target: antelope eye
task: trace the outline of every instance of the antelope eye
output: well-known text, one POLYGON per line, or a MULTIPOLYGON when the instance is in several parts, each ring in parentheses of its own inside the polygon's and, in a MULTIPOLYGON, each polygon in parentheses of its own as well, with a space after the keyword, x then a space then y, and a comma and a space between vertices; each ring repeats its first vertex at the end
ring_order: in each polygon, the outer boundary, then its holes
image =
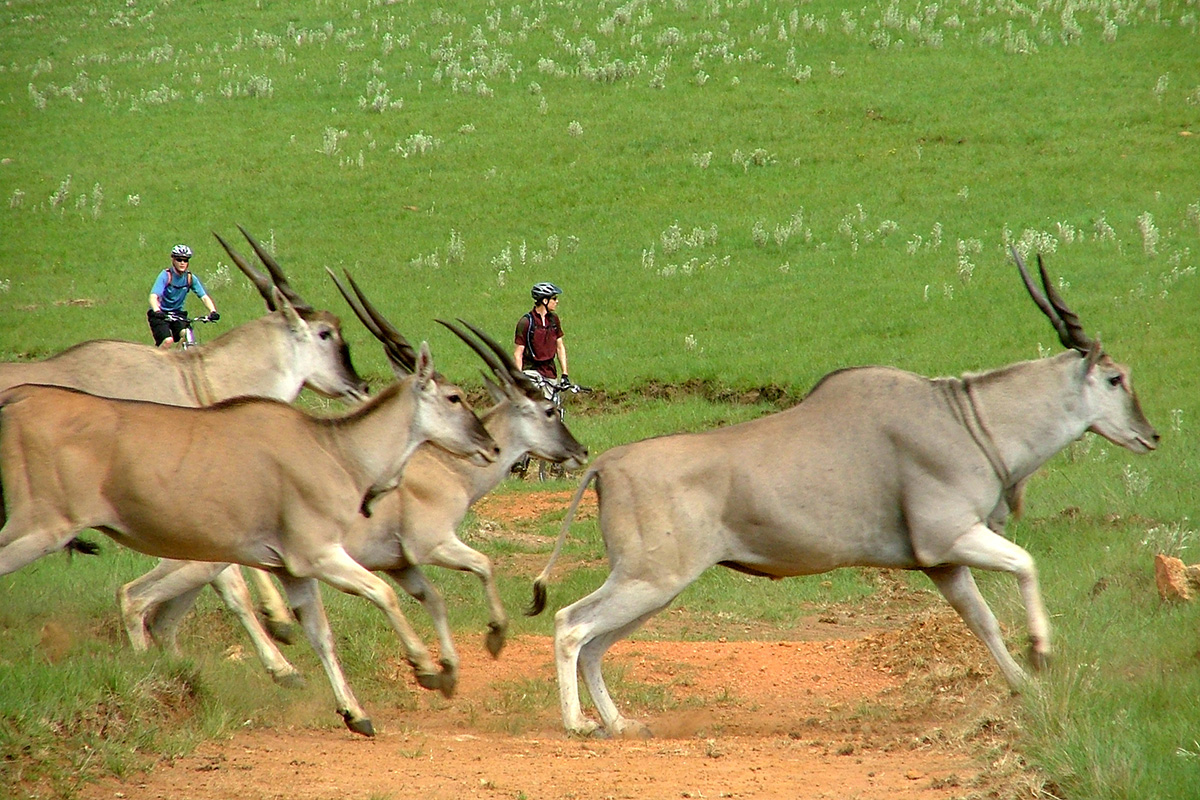
POLYGON ((1117 387, 1121 385, 1122 381, 1121 376, 1117 375, 1109 378, 1108 381, 1109 385, 1113 387, 1117 387))
POLYGON ((447 398, 449 402, 453 404, 457 404, 461 403, 461 399, 460 395, 456 394, 451 394, 447 398))
POLYGON ((324 330, 319 333, 319 338, 323 340, 329 340, 332 336, 331 332, 327 330, 324 330))

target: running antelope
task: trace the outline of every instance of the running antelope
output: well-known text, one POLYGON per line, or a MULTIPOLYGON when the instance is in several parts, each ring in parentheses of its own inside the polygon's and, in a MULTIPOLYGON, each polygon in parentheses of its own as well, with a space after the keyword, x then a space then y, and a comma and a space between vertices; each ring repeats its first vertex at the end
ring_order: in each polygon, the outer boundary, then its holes
POLYGON ((244 228, 240 228, 270 272, 270 279, 258 272, 219 236, 215 237, 262 295, 271 313, 238 326, 198 348, 165 350, 146 344, 112 340, 93 340, 80 343, 44 361, 0 363, 0 391, 26 382, 61 386, 109 397, 137 399, 195 408, 239 396, 258 396, 293 401, 305 386, 330 397, 365 398, 368 386, 356 373, 337 317, 328 311, 316 310, 291 288, 278 264, 244 228))
POLYGON ((459 389, 436 375, 428 347, 424 342, 409 364, 412 374, 345 416, 318 419, 280 401, 242 397, 199 409, 99 397, 59 386, 22 385, 0 393, 0 471, 5 508, 0 531, 0 576, 65 547, 78 532, 91 527, 140 552, 165 558, 239 563, 270 570, 280 579, 331 682, 339 711, 351 731, 373 736, 373 727, 342 674, 316 581, 323 580, 341 591, 366 597, 386 614, 422 687, 443 688, 440 673, 403 614, 393 589, 346 554, 345 541, 363 511, 364 499, 393 484, 411 455, 426 440, 482 465, 496 460, 499 449, 469 408, 459 389), (163 487, 185 464, 189 474, 187 502, 180 507, 163 487), (170 430, 180 444, 169 449, 158 446, 163 430, 170 430))
POLYGON ((1031 555, 998 533, 1013 488, 1071 442, 1090 430, 1138 454, 1156 449, 1159 436, 1142 412, 1127 367, 1114 361, 1089 337, 1054 289, 1038 256, 1044 293, 1038 290, 1014 250, 1024 283, 1068 350, 1056 356, 956 378, 931 379, 888 367, 849 368, 826 375, 802 402, 788 410, 723 429, 651 439, 608 450, 586 472, 564 520, 556 549, 535 583, 531 615, 545 608, 547 580, 585 488, 594 480, 599 498, 599 522, 612 571, 601 588, 555 614, 555 653, 563 722, 570 732, 591 733, 599 726, 581 712, 577 672, 581 672, 607 733, 648 735, 647 727, 620 714, 602 678, 601 661, 607 649, 664 607, 713 564, 768 578, 816 574, 847 565, 922 570, 990 651, 1011 688, 1018 691, 1027 677, 1005 647, 997 621, 975 585, 970 568, 1003 571, 1016 577, 1026 611, 1034 668, 1041 668, 1050 654, 1050 631, 1031 555))

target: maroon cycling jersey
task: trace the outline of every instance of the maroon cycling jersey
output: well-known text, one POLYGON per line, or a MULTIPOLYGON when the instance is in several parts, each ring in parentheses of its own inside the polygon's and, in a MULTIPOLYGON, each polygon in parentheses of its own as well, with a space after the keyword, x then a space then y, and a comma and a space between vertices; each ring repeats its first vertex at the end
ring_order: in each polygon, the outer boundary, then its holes
POLYGON ((545 377, 552 379, 557 377, 555 362, 558 341, 563 335, 561 321, 555 313, 547 312, 544 321, 537 313, 530 311, 518 321, 515 333, 514 344, 525 346, 523 369, 533 369, 545 377))

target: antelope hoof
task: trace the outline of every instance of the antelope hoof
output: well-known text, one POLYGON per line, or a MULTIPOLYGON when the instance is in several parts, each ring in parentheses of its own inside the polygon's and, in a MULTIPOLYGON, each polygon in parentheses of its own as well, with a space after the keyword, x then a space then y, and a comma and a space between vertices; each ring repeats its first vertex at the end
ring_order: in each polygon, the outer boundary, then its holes
POLYGON ((649 728, 644 724, 635 720, 631 720, 619 719, 612 727, 612 736, 625 739, 651 739, 653 735, 649 728))
POLYGON ((577 737, 584 737, 593 736, 596 738, 607 738, 608 732, 603 729, 595 721, 588 719, 584 719, 583 722, 573 726, 567 726, 567 733, 572 736, 577 737))
POLYGON ((424 689, 433 690, 443 690, 443 673, 418 672, 415 676, 418 684, 424 689))
POLYGON ((266 619, 266 628, 271 637, 278 642, 290 645, 295 643, 296 639, 296 625, 289 622, 283 622, 271 619, 266 619))
POLYGON ((1050 664, 1050 653, 1040 651, 1035 648, 1031 647, 1029 658, 1031 666, 1035 672, 1042 672, 1049 668, 1050 664))
POLYGON ((506 632, 504 626, 497 623, 489 623, 489 630, 486 635, 485 642, 486 649, 494 658, 498 657, 506 642, 506 632))
POLYGON ((306 687, 306 682, 302 675, 298 672, 272 673, 272 678, 279 686, 289 689, 299 689, 306 687))
POLYGON ((355 719, 350 711, 346 710, 339 711, 348 729, 353 732, 368 737, 374 737, 375 733, 371 721, 367 718, 355 719))
POLYGON ((443 696, 450 699, 455 693, 457 685, 457 671, 447 671, 440 674, 441 681, 440 690, 443 696))

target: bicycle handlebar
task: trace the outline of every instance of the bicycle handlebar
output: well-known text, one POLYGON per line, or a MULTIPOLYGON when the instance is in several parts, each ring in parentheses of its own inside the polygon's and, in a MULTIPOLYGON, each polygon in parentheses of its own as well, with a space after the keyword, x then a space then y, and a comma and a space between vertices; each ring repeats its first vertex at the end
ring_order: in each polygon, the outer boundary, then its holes
POLYGON ((167 319, 177 321, 185 322, 189 324, 196 323, 211 323, 217 321, 211 319, 207 316, 197 317, 193 318, 181 313, 172 311, 163 311, 167 319))
POLYGON ((526 372, 539 388, 544 388, 548 387, 555 393, 569 392, 573 394, 584 393, 589 393, 594 390, 590 387, 584 386, 572 383, 564 384, 549 379, 541 375, 536 375, 526 372))

